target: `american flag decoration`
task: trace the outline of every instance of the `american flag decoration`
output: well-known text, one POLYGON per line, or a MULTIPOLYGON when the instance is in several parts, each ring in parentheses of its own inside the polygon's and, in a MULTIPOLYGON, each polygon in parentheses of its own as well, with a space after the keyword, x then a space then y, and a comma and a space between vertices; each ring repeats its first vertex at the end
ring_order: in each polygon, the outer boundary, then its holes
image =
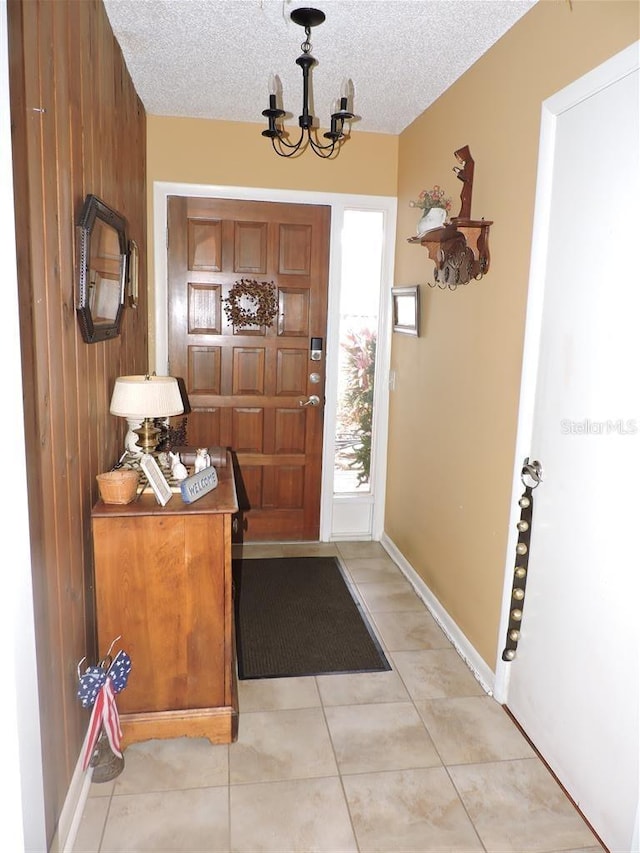
POLYGON ((131 667, 131 660, 128 654, 121 649, 113 660, 110 655, 114 645, 121 637, 117 637, 112 643, 106 656, 97 666, 88 667, 82 675, 79 670, 85 658, 78 664, 78 673, 79 685, 77 694, 84 708, 93 707, 90 719, 89 728, 82 764, 83 772, 88 767, 102 726, 105 731, 111 749, 118 758, 122 758, 120 743, 122 735, 115 697, 126 686, 131 667))

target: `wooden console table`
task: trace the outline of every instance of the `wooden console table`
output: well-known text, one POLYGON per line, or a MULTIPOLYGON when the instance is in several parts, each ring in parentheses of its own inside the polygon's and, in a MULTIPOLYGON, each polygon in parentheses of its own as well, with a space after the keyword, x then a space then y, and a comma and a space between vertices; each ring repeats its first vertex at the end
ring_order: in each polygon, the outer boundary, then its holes
POLYGON ((189 505, 176 493, 163 508, 152 494, 144 494, 128 505, 109 505, 99 501, 92 510, 98 642, 99 653, 104 654, 115 637, 122 635, 118 645, 129 653, 133 666, 126 688, 116 696, 123 733, 123 746, 148 739, 187 736, 206 737, 213 743, 227 743, 237 739, 237 697, 233 626, 231 547, 232 516, 238 509, 231 459, 216 469, 220 481, 216 489, 189 505))

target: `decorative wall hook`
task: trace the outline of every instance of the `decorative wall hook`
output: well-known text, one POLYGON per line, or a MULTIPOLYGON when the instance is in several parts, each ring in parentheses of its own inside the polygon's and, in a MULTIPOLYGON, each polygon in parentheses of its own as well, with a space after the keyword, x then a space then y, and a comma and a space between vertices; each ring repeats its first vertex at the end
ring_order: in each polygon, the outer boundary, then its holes
POLYGON ((464 146, 453 153, 461 166, 453 167, 458 179, 462 181, 460 214, 445 225, 408 239, 408 243, 419 244, 427 248, 430 259, 435 262, 434 285, 443 288, 456 289, 458 285, 466 284, 472 279, 480 279, 489 271, 490 257, 488 244, 489 230, 493 222, 483 219, 477 220, 471 219, 471 205, 473 186, 474 162, 468 146, 464 146))

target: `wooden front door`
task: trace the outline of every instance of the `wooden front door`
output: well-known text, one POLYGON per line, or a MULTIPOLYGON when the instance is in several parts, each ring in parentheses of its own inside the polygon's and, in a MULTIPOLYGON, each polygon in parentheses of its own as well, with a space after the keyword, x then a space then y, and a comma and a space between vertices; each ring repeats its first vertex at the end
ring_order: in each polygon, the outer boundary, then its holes
POLYGON ((169 373, 184 379, 192 412, 188 418, 188 441, 192 446, 226 446, 234 452, 238 467, 239 502, 243 510, 246 540, 318 540, 319 528, 323 422, 330 207, 203 198, 170 197, 168 202, 168 281, 169 373), (244 309, 253 320, 257 310, 271 303, 275 314, 268 322, 232 322, 232 308, 244 309), (321 360, 311 360, 311 337, 323 340, 321 360), (313 394, 319 399, 318 405, 307 404, 313 394))

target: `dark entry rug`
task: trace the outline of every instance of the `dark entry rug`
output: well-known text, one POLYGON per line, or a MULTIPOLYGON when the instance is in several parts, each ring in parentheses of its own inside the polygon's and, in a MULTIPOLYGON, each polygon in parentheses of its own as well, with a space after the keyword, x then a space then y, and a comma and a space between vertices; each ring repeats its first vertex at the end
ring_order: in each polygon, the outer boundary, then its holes
POLYGON ((343 672, 371 672, 391 669, 360 607, 351 594, 336 559, 332 557, 307 557, 299 558, 234 560, 235 608, 239 679, 251 679, 316 675, 343 672))

